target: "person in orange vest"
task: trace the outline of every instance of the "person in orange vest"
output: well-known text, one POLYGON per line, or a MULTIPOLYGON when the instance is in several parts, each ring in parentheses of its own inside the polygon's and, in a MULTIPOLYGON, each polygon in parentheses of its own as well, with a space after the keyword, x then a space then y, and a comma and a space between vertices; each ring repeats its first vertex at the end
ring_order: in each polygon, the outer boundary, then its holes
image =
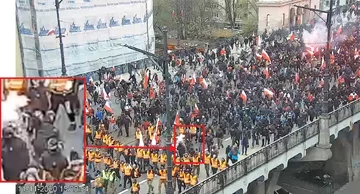
POLYGON ((91 144, 94 144, 95 142, 93 138, 91 126, 90 128, 90 125, 87 124, 85 127, 86 137, 86 145, 88 145, 88 141, 90 140, 91 144))
POLYGON ((213 158, 211 158, 211 164, 212 170, 212 174, 216 174, 218 170, 219 166, 219 161, 217 157, 216 159, 216 155, 213 155, 213 158))
POLYGON ((166 188, 167 180, 167 172, 163 166, 162 165, 158 173, 160 181, 158 187, 159 194, 161 194, 161 187, 163 184, 165 189, 166 188))
POLYGON ((123 181, 124 187, 122 188, 126 189, 127 182, 128 183, 129 183, 131 188, 132 184, 131 178, 132 174, 132 170, 133 170, 130 164, 127 164, 124 168, 124 183, 123 181))
POLYGON ((160 165, 165 166, 167 160, 167 156, 165 152, 161 152, 163 153, 161 154, 159 159, 160 165))
POLYGON ((190 183, 191 186, 195 186, 198 182, 198 176, 196 174, 192 173, 190 183))
POLYGON ((131 194, 139 194, 140 188, 140 184, 136 181, 138 180, 134 179, 133 180, 131 188, 131 194))
POLYGON ((180 194, 183 188, 185 189, 184 179, 185 177, 185 173, 183 169, 184 168, 180 168, 180 169, 177 174, 178 190, 180 194))
POLYGON ((102 145, 101 140, 102 140, 102 136, 103 134, 101 130, 97 130, 96 132, 95 130, 95 145, 100 146, 102 145))
POLYGON ((141 172, 145 172, 143 171, 144 159, 144 153, 143 149, 137 149, 136 152, 136 156, 137 160, 136 164, 137 163, 139 167, 141 172))
POLYGON ((192 172, 197 174, 198 177, 200 174, 200 154, 199 152, 195 152, 193 157, 192 158, 193 166, 193 170, 192 172))
POLYGON ((184 182, 185 188, 188 188, 190 186, 191 178, 191 174, 188 172, 184 172, 184 182))
POLYGON ((139 168, 135 165, 137 164, 133 164, 133 168, 132 177, 135 179, 140 177, 141 175, 139 168))
POLYGON ((225 159, 223 157, 222 160, 220 161, 219 168, 220 172, 221 171, 227 168, 228 166, 225 159))
POLYGON ((155 169, 158 169, 158 164, 157 166, 158 162, 158 154, 156 150, 155 149, 151 155, 152 164, 155 169))
POLYGON ((100 149, 96 149, 95 156, 96 170, 100 170, 100 165, 102 160, 102 156, 99 150, 100 149))
POLYGON ((172 181, 173 179, 172 183, 172 187, 175 188, 176 188, 176 181, 174 180, 176 180, 179 169, 179 168, 175 166, 174 168, 173 166, 172 173, 172 181))
POLYGON ((153 181, 155 173, 154 172, 153 168, 150 165, 147 171, 147 176, 148 192, 146 193, 150 194, 154 194, 154 190, 153 181))
POLYGON ((150 165, 150 161, 151 153, 149 149, 147 149, 143 151, 143 164, 144 162, 143 167, 143 169, 148 168, 150 165))
POLYGON ((205 155, 205 159, 204 164, 207 178, 208 176, 209 178, 210 173, 209 175, 209 171, 211 162, 211 155, 207 152, 205 155))
POLYGON ((89 157, 88 160, 88 164, 90 171, 92 168, 94 173, 95 171, 95 163, 94 165, 95 161, 95 151, 89 150, 88 157, 89 157))

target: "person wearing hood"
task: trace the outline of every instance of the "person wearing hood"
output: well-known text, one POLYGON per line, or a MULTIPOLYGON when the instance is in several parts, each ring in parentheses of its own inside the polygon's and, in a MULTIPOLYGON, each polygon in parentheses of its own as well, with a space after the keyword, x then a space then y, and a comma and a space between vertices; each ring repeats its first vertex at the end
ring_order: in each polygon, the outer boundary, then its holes
POLYGON ((228 156, 232 162, 232 164, 233 164, 238 161, 238 155, 242 154, 240 152, 240 151, 237 146, 234 145, 231 150, 228 154, 228 156))

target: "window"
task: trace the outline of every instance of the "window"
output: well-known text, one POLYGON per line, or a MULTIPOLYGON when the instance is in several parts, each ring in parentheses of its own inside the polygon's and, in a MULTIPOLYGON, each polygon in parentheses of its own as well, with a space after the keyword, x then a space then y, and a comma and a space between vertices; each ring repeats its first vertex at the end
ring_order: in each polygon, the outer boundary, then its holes
POLYGON ((266 19, 266 27, 268 27, 269 26, 270 14, 267 14, 266 19))
POLYGON ((213 16, 214 17, 218 18, 219 16, 218 12, 212 14, 213 16))
POLYGON ((283 13, 282 16, 282 26, 286 25, 285 24, 285 13, 283 13))

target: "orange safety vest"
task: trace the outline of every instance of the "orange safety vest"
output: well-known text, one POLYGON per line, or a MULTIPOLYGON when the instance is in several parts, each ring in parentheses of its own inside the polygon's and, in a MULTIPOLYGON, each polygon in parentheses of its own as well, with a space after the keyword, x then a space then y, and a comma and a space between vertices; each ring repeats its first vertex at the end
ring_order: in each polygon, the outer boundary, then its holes
POLYGON ((190 182, 191 176, 189 173, 185 173, 184 179, 184 183, 187 184, 191 183, 190 182))
POLYGON ((213 168, 218 168, 218 159, 217 158, 213 159, 215 158, 211 158, 212 169, 213 168))
POLYGON ((199 158, 197 157, 193 157, 193 160, 194 164, 192 165, 196 166, 200 166, 199 165, 198 161, 199 163, 199 158), (196 163, 197 161, 197 165, 196 163))
POLYGON ((136 131, 136 139, 139 140, 140 138, 140 131, 136 131))
POLYGON ((138 192, 139 190, 139 185, 140 184, 136 183, 132 185, 132 192, 138 192))
POLYGON ((131 169, 132 171, 131 167, 126 167, 125 170, 125 176, 130 176, 131 174, 131 169))
POLYGON ((160 170, 159 172, 160 176, 160 180, 166 180, 166 173, 167 175, 166 170, 160 170))
POLYGON ((210 156, 205 156, 205 159, 204 164, 210 164, 211 156, 209 155, 210 156))
POLYGON ((119 163, 116 161, 114 161, 112 165, 112 168, 117 169, 119 168, 119 163))
POLYGON ((152 155, 152 161, 153 163, 157 163, 158 161, 158 155, 154 153, 152 155))
POLYGON ((161 155, 160 158, 160 162, 161 164, 165 164, 166 162, 167 156, 165 155, 161 155))
MULTIPOLYGON (((125 150, 123 149, 125 148, 121 147, 119 149, 118 147, 118 152, 123 152, 125 150)), ((120 146, 123 146, 124 145, 120 143, 120 146)))
POLYGON ((184 158, 184 160, 182 161, 186 162, 190 162, 189 158, 184 158))
POLYGON ((95 161, 96 163, 100 163, 102 158, 101 154, 100 153, 96 153, 95 156, 95 161))
POLYGON ((12 91, 19 91, 17 92, 24 91, 26 88, 26 84, 27 84, 26 80, 22 79, 6 79, 5 82, 5 89, 12 91))
POLYGON ((96 139, 100 140, 101 138, 101 132, 97 131, 95 133, 95 139, 96 139))
POLYGON ((180 127, 179 130, 180 135, 181 134, 185 134, 185 130, 184 127, 180 127))
POLYGON ((176 158, 176 162, 175 166, 180 166, 180 161, 181 163, 180 157, 178 157, 176 158))
POLYGON ((178 169, 175 167, 174 169, 173 167, 172 173, 172 177, 176 177, 176 173, 178 169))
POLYGON ((179 175, 178 178, 180 181, 184 181, 184 178, 185 174, 182 170, 180 173, 179 171, 179 175))
POLYGON ((91 129, 87 126, 85 126, 86 130, 87 135, 88 134, 91 134, 92 133, 91 129))
POLYGON ((89 152, 89 160, 90 162, 94 162, 95 160, 95 152, 89 152))
POLYGON ((192 134, 196 134, 196 127, 191 127, 190 130, 191 135, 192 134))
POLYGON ((150 151, 143 151, 144 159, 150 159, 150 151))
POLYGON ((192 175, 190 184, 193 186, 195 186, 197 183, 197 176, 195 176, 197 175, 193 176, 192 175))
POLYGON ((224 170, 227 166, 226 161, 222 161, 224 162, 220 162, 220 170, 224 170))
POLYGON ((137 158, 143 158, 143 150, 139 149, 137 151, 137 158))
POLYGON ((149 170, 147 173, 147 179, 149 180, 153 180, 154 176, 154 174, 152 170, 149 170))

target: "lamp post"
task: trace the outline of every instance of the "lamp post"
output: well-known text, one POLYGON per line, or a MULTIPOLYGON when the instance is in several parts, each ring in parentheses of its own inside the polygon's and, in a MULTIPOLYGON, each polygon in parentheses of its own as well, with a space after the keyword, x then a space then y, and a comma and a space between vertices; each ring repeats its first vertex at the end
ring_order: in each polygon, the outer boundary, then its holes
POLYGON ((64 55, 64 51, 62 37, 61 26, 59 12, 60 5, 63 0, 55 0, 56 13, 57 17, 57 22, 59 34, 58 35, 60 48, 61 60, 61 68, 62 76, 66 76, 67 75, 66 72, 65 60, 64 55))
MULTIPOLYGON (((172 146, 172 141, 171 143, 173 129, 170 121, 171 119, 170 111, 171 107, 170 102, 170 88, 169 90, 171 76, 170 76, 168 64, 168 57, 167 38, 167 34, 168 30, 167 27, 162 27, 161 30, 163 34, 163 42, 164 46, 163 55, 162 57, 148 52, 132 46, 126 45, 120 45, 126 47, 129 49, 139 52, 149 57, 149 58, 153 63, 157 67, 162 70, 162 74, 165 81, 165 106, 167 119, 166 126, 166 146, 167 148, 171 148, 172 146), (162 65, 161 65, 156 61, 153 58, 161 60, 162 65)), ((172 185, 172 181, 176 181, 172 179, 172 170, 173 158, 172 149, 167 149, 167 183, 166 194, 172 194, 174 193, 172 185)))
POLYGON ((330 89, 329 80, 329 74, 328 67, 330 64, 330 57, 331 47, 330 49, 331 35, 332 18, 333 10, 333 4, 334 0, 330 0, 330 7, 328 11, 325 11, 317 9, 306 7, 294 5, 296 7, 309 10, 312 11, 326 23, 327 31, 327 40, 325 54, 325 61, 326 65, 324 69, 323 80, 324 80, 323 93, 323 97, 322 106, 321 111, 322 109, 322 115, 324 118, 328 116, 328 111, 329 87, 330 89), (327 13, 327 17, 326 22, 317 12, 323 13, 327 13))

